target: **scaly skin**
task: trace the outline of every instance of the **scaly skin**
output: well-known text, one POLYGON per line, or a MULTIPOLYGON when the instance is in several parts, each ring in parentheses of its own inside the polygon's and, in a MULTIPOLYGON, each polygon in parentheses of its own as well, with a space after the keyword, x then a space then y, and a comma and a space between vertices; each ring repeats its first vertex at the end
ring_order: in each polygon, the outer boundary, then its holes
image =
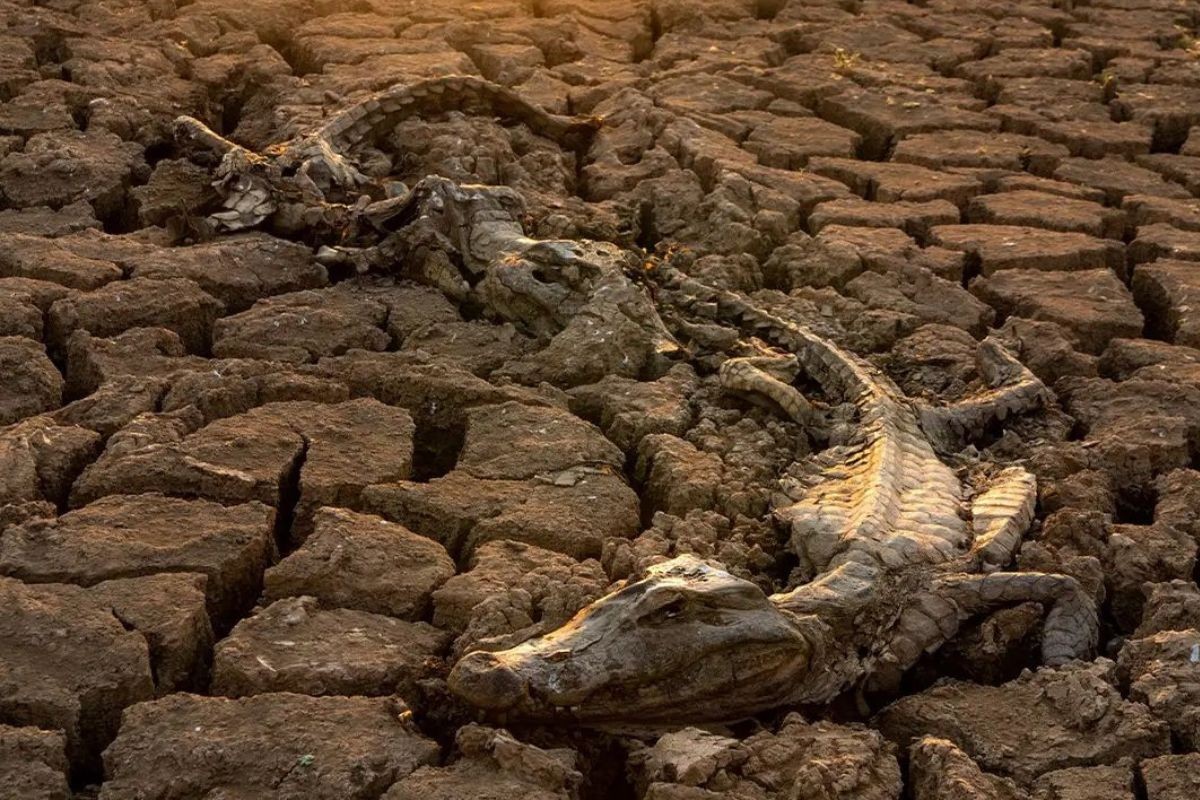
MULTIPOLYGON (((784 705, 828 702, 851 687, 889 688, 922 655, 950 640, 966 620, 1005 605, 1033 600, 1049 606, 1043 639, 1043 660, 1052 665, 1088 656, 1096 644, 1097 622, 1093 603, 1073 578, 1059 575, 994 572, 1010 561, 1033 516, 1036 487, 1032 476, 1021 468, 1006 469, 975 499, 969 523, 965 487, 938 457, 922 427, 920 409, 877 369, 822 337, 763 311, 736 294, 718 291, 664 268, 660 299, 686 311, 701 310, 791 353, 780 362, 759 356, 728 361, 719 373, 723 386, 741 392, 759 392, 799 422, 812 418, 812 409, 785 377, 797 364, 830 394, 850 399, 858 408, 862 442, 822 453, 820 475, 774 515, 790 529, 793 548, 814 579, 792 591, 767 597, 753 585, 688 555, 664 563, 586 608, 559 630, 502 652, 471 652, 457 663, 450 676, 451 689, 472 704, 508 715, 630 725, 727 721, 784 705)), ((1022 368, 1005 375, 1005 383, 964 406, 973 425, 1039 404, 1046 393, 1025 388, 1035 379, 1022 368)))
POLYGON ((1008 417, 1051 402, 1052 392, 1000 344, 992 339, 985 339, 978 348, 977 361, 979 370, 991 388, 987 391, 950 406, 933 406, 922 403, 917 404, 923 429, 933 444, 942 452, 956 452, 967 442, 980 437, 994 420, 1003 421, 1008 417))
POLYGON ((426 117, 452 110, 503 117, 522 123, 569 149, 582 149, 600 122, 594 118, 570 118, 551 115, 506 87, 472 76, 448 76, 390 87, 333 116, 317 130, 269 147, 259 155, 221 137, 195 118, 185 116, 175 120, 176 136, 183 144, 208 150, 221 158, 216 184, 225 210, 211 216, 216 229, 232 231, 256 227, 282 213, 285 228, 312 227, 326 217, 338 219, 355 217, 353 206, 329 201, 330 196, 341 195, 352 200, 371 182, 348 157, 353 149, 375 141, 407 119, 426 117))
POLYGON ((431 116, 450 110, 501 117, 524 124, 534 132, 556 141, 569 149, 578 149, 598 126, 598 121, 591 118, 567 118, 549 114, 508 88, 474 76, 446 76, 388 88, 336 115, 314 133, 268 149, 268 155, 298 162, 314 157, 325 158, 325 147, 333 152, 344 166, 341 173, 352 179, 358 172, 343 156, 352 149, 385 134, 407 119, 431 116))
MULTIPOLYGON (((789 354, 729 358, 718 373, 724 388, 772 403, 800 425, 817 425, 815 410, 792 384, 799 370, 857 408, 860 432, 857 444, 830 449, 816 459, 817 474, 776 511, 810 580, 790 592, 767 596, 753 584, 687 555, 661 564, 586 608, 559 630, 500 653, 470 652, 456 664, 449 678, 452 691, 481 708, 523 716, 638 725, 737 719, 775 706, 827 702, 852 686, 889 687, 924 653, 952 638, 965 620, 1001 606, 1032 600, 1048 605, 1042 656, 1049 665, 1088 655, 1096 643, 1096 610, 1075 581, 1067 576, 996 572, 1009 562, 1032 518, 1036 488, 1031 474, 1010 467, 969 504, 966 489, 935 451, 953 451, 993 422, 1038 406, 1049 396, 1042 384, 992 340, 980 344, 980 367, 992 388, 948 409, 914 403, 874 367, 822 337, 762 310, 735 293, 717 291, 661 265, 650 277, 659 284, 658 300, 686 318, 720 322, 789 354)), ((229 230, 262 224, 322 226, 337 233, 369 227, 384 235, 371 247, 325 247, 322 258, 350 260, 367 268, 395 263, 396 247, 425 265, 423 277, 456 297, 473 291, 492 312, 550 340, 585 315, 600 319, 623 315, 639 326, 651 349, 666 355, 680 352, 649 295, 630 280, 629 254, 608 243, 530 240, 519 223, 520 198, 504 187, 468 187, 429 177, 404 198, 347 206, 327 201, 328 194, 354 192, 366 181, 346 154, 410 116, 456 108, 481 109, 516 119, 563 142, 589 132, 596 123, 549 116, 504 88, 473 78, 446 78, 388 90, 336 116, 318 130, 258 155, 223 139, 192 119, 179 120, 180 139, 220 155, 217 177, 227 208, 213 220, 229 230), (477 280, 471 289, 452 261, 477 280)), ((351 235, 349 245, 370 244, 351 235)))

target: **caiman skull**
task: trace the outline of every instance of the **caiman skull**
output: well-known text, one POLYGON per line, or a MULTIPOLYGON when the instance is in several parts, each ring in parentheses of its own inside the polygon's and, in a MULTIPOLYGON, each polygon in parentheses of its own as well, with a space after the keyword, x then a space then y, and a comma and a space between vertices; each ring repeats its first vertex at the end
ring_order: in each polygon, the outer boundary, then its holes
POLYGON ((370 183, 370 179, 358 170, 353 161, 339 153, 323 135, 318 133, 266 148, 266 154, 286 176, 295 176, 297 184, 305 187, 318 198, 325 200, 331 192, 338 191, 350 195, 351 200, 356 189, 370 183))
POLYGON ((731 720, 798 699, 795 695, 804 675, 823 652, 823 626, 814 617, 799 617, 777 608, 757 586, 687 555, 650 568, 644 577, 594 602, 557 631, 502 652, 470 652, 457 663, 449 677, 450 689, 469 703, 489 711, 533 719, 548 719, 564 715, 581 722, 604 723, 628 722, 649 723, 731 720))

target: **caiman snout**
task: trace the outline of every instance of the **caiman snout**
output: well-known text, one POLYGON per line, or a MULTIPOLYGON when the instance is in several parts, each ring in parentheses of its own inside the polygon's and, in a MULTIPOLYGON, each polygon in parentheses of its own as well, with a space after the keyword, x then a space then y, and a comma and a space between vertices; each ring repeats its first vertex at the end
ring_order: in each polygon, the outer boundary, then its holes
POLYGON ((459 660, 450 673, 448 681, 454 692, 472 705, 489 710, 504 711, 517 705, 529 695, 526 681, 494 654, 489 652, 477 651, 468 654, 459 660))
POLYGON ((813 641, 824 641, 824 631, 807 631, 806 620, 778 608, 760 587, 687 554, 648 568, 644 576, 593 602, 559 629, 501 652, 475 652, 465 655, 449 674, 449 690, 466 702, 484 710, 518 718, 547 720, 566 719, 587 723, 633 720, 653 722, 706 722, 739 719, 800 695, 813 657, 813 641))

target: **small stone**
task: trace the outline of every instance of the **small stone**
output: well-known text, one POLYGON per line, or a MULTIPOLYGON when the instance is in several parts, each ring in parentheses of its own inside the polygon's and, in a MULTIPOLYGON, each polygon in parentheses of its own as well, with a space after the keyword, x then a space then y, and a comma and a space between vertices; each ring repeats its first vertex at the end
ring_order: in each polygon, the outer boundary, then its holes
POLYGON ((1119 271, 1124 270, 1124 248, 1120 242, 1072 232, 1061 232, 1021 226, 984 224, 936 226, 931 232, 931 240, 941 246, 970 253, 978 260, 980 272, 986 276, 1005 270, 1020 269, 1050 271, 1074 271, 1108 269, 1119 271))
POLYGON ((1179 755, 1171 755, 1145 760, 1138 766, 1146 791, 1146 800, 1189 800, 1200 794, 1200 754, 1190 753, 1179 755))
POLYGON ((65 753, 65 738, 62 732, 42 730, 36 727, 16 727, 0 724, 0 800, 69 800, 70 792, 67 779, 68 765, 65 753))
POLYGON ((523 800, 570 800, 575 797, 583 778, 576 765, 577 753, 565 748, 547 750, 521 742, 504 730, 487 728, 473 723, 459 729, 455 741, 458 754, 451 764, 442 767, 424 766, 398 781, 384 796, 382 800, 456 800, 468 797, 478 800, 508 800, 519 797, 523 800))
POLYGON ((999 314, 1055 323, 1070 333, 1080 350, 1098 355, 1112 339, 1119 337, 1131 338, 1141 336, 1143 323, 1142 315, 1125 285, 1108 268, 1067 273, 1014 269, 994 273, 989 277, 981 277, 971 281, 970 292, 995 308, 999 314))
POLYGON ((1054 669, 1045 668, 998 687, 977 685, 952 680, 891 704, 875 718, 884 735, 901 746, 908 746, 923 734, 951 740, 987 770, 1026 784, 1050 771, 1067 767, 1111 764, 1124 757, 1152 757, 1170 752, 1170 736, 1166 725, 1152 717, 1144 706, 1123 699, 1114 684, 1113 663, 1102 659, 1090 664, 1080 664, 1054 669))

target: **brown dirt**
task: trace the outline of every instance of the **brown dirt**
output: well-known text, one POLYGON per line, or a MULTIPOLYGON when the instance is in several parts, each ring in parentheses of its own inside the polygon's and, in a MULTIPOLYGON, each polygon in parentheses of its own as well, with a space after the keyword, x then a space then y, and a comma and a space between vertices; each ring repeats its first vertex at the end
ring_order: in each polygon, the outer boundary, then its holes
POLYGON ((952 800, 1182 800, 1196 797, 1200 733, 1200 274, 1200 3, 1192 0, 604 0, 482 0, 470 4, 385 0, 0 0, 0 800, 555 798, 635 800, 952 800), (787 709, 717 730, 611 732, 478 721, 445 690, 446 671, 467 650, 504 648, 557 627, 620 580, 672 555, 698 553, 773 592, 793 585, 795 560, 768 516, 778 489, 810 455, 806 432, 768 410, 722 394, 704 358, 652 375, 642 354, 623 359, 487 315, 479 306, 388 274, 360 276, 317 262, 312 232, 296 226, 210 238, 198 223, 216 200, 210 168, 175 145, 171 120, 185 113, 255 150, 292 137, 375 90, 456 72, 486 77, 554 113, 595 115, 604 121, 590 145, 576 152, 509 119, 456 112, 405 122, 357 160, 373 177, 411 184, 428 174, 513 188, 525 198, 529 236, 607 239, 640 258, 669 252, 693 276, 758 298, 876 362, 913 398, 955 400, 979 385, 973 343, 992 331, 1056 393, 1055 407, 975 443, 968 460, 1023 464, 1039 478, 1039 517, 1013 568, 1072 574, 1102 606, 1102 658, 1056 670, 1036 670, 1042 608, 1029 603, 977 621, 868 710, 851 697, 822 709, 787 709))

